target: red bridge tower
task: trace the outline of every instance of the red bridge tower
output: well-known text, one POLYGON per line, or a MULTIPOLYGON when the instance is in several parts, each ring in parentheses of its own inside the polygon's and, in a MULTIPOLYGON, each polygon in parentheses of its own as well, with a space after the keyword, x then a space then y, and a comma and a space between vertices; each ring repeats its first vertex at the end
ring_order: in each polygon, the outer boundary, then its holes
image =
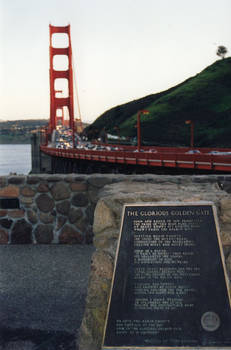
POLYGON ((51 133, 56 128, 57 120, 57 111, 59 110, 63 112, 63 107, 67 107, 69 114, 69 127, 75 132, 74 113, 73 88, 73 80, 72 57, 72 52, 70 32, 70 25, 66 26, 55 26, 49 25, 50 35, 50 113, 49 132, 51 133), (57 48, 52 46, 52 35, 56 33, 66 33, 68 36, 68 40, 69 44, 68 47, 61 48, 57 48), (61 91, 55 90, 55 79, 59 78, 63 78, 68 80, 68 97, 56 97, 56 93, 61 91), (55 70, 53 64, 53 59, 55 55, 66 55, 68 58, 68 70, 55 70))

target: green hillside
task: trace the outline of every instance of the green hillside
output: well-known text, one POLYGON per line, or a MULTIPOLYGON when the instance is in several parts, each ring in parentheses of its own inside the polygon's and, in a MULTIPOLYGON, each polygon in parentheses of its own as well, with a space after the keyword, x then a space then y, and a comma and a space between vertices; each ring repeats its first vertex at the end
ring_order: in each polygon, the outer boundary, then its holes
POLYGON ((149 110, 150 114, 141 116, 142 140, 153 145, 165 145, 188 146, 190 137, 190 126, 185 124, 186 119, 194 121, 195 127, 195 146, 231 147, 231 57, 217 61, 195 76, 176 86, 163 92, 151 95, 145 97, 113 108, 101 115, 86 131, 90 134, 99 134, 101 130, 105 127, 107 132, 115 134, 115 127, 119 127, 121 135, 132 137, 136 136, 136 127, 137 111, 144 109, 149 110))

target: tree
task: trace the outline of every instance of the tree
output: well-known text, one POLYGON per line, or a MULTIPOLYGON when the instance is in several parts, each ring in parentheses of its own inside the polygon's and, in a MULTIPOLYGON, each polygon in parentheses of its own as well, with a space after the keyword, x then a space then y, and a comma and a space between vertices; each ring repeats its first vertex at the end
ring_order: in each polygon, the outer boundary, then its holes
POLYGON ((220 57, 222 57, 222 59, 224 59, 226 54, 227 54, 228 51, 226 47, 221 45, 222 46, 218 46, 216 54, 220 57))

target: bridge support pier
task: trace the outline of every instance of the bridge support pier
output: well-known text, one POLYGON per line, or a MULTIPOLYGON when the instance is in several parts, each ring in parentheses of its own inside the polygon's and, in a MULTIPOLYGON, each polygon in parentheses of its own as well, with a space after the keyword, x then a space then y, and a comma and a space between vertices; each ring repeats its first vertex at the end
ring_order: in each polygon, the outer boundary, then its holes
POLYGON ((40 173, 40 139, 39 134, 32 134, 31 139, 31 164, 32 166, 31 173, 40 173))
POLYGON ((51 157, 40 151, 40 145, 41 137, 40 133, 36 133, 32 135, 31 140, 31 163, 32 167, 31 172, 32 174, 47 173, 51 173, 52 171, 52 166, 51 157))

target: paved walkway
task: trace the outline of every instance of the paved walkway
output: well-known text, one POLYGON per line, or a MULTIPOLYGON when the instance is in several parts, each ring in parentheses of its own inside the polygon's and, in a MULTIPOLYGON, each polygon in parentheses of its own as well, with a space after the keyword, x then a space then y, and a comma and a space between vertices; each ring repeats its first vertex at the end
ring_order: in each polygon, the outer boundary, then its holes
POLYGON ((93 246, 65 245, 0 245, 0 350, 31 350, 76 349, 75 342, 75 336, 81 322, 84 308, 91 257, 94 250, 93 246))

